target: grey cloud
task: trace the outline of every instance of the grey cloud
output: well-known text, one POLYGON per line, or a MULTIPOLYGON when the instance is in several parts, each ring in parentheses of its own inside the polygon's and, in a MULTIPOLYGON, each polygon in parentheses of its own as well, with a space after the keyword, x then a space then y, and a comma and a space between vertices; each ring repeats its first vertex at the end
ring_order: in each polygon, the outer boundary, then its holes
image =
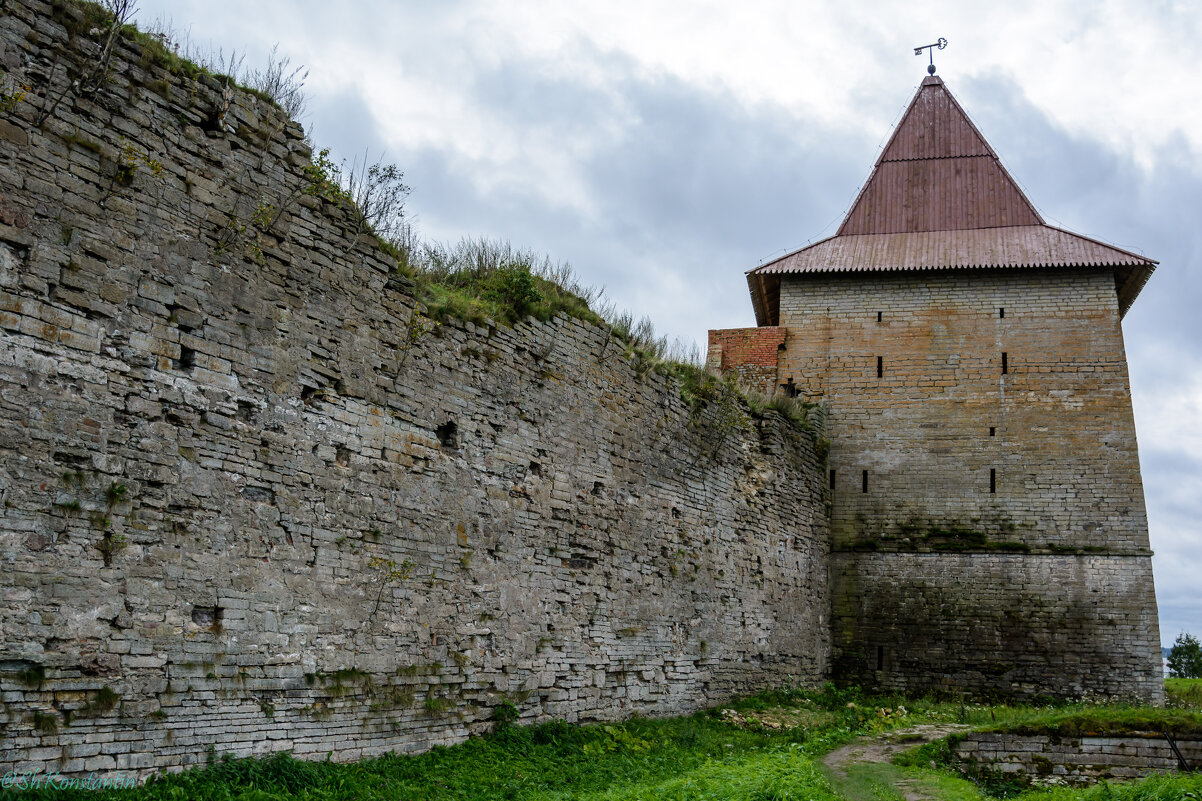
MULTIPOLYGON (((1177 137, 1156 152, 1154 165, 1148 172, 1094 140, 1072 135, 1052 125, 1046 117, 1027 102, 1020 87, 1007 79, 970 81, 969 92, 975 100, 986 97, 990 102, 965 105, 1012 172, 1025 186, 1031 198, 1053 225, 1058 220, 1076 232, 1141 252, 1161 263, 1124 323, 1130 349, 1143 347, 1145 341, 1170 342, 1197 358, 1197 346, 1202 340, 1202 325, 1194 312, 1200 288, 1197 268, 1202 251, 1202 231, 1197 224, 1197 210, 1202 207, 1202 164, 1184 141, 1177 137)), ((1169 381, 1180 380, 1180 373, 1163 378, 1169 381)))
POLYGON ((449 147, 406 154, 415 189, 414 204, 426 222, 467 231, 506 231, 510 237, 551 250, 555 257, 569 260, 619 297, 636 298, 652 278, 685 284, 690 290, 650 310, 663 328, 703 342, 706 328, 753 322, 743 274, 765 257, 801 245, 842 212, 861 180, 878 136, 835 130, 799 119, 774 106, 748 107, 724 92, 704 90, 664 75, 645 75, 618 54, 589 53, 608 80, 604 86, 586 86, 550 76, 545 64, 517 61, 472 82, 473 100, 488 112, 484 116, 581 147, 588 155, 573 166, 584 182, 595 214, 566 211, 540 192, 509 186, 483 194, 470 172, 480 168, 449 147))
POLYGON ((307 130, 316 148, 328 147, 340 159, 344 158, 349 160, 362 157, 365 152, 374 160, 380 158, 388 159, 379 125, 367 101, 358 87, 349 86, 331 95, 314 95, 310 97, 312 123, 307 130))

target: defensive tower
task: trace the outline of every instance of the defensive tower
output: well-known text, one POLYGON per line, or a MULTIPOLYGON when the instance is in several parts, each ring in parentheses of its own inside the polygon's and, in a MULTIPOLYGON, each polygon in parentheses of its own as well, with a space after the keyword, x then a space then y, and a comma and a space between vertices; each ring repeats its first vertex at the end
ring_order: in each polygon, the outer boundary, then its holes
POLYGON ((1046 224, 938 76, 926 77, 836 234, 747 273, 758 328, 710 332, 710 367, 735 372, 747 385, 801 395, 828 407, 834 666, 835 677, 869 686, 911 690, 964 688, 1010 695, 1098 693, 1160 698, 1158 632, 1145 510, 1120 320, 1156 266, 1153 260, 1046 224))

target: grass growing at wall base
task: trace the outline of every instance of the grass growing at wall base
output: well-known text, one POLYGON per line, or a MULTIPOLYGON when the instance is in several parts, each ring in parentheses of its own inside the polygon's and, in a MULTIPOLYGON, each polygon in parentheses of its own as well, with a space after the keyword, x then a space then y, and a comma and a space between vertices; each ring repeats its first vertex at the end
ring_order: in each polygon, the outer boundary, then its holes
MULTIPOLYGON (((163 776, 133 791, 41 790, 30 794, 0 789, 0 798, 125 800, 192 799, 199 801, 382 801, 386 799, 530 799, 534 801, 692 799, 788 799, 888 801, 903 798, 902 790, 949 801, 981 801, 989 798, 980 787, 949 774, 930 770, 928 765, 950 751, 946 740, 908 754, 904 765, 850 765, 845 778, 830 779, 819 765, 821 755, 856 736, 925 722, 1018 723, 1092 710, 1099 714, 1127 714, 1132 708, 1081 705, 1052 707, 1000 706, 870 695, 829 686, 821 692, 793 689, 766 692, 734 703, 729 708, 672 719, 635 719, 622 724, 575 726, 557 722, 524 728, 500 721, 494 734, 414 756, 389 755, 350 764, 300 761, 284 754, 258 759, 216 759, 205 767, 163 776)), ((1020 801, 1164 801, 1202 796, 1202 775, 1155 778, 1139 783, 1086 790, 1027 791, 1020 801)))
MULTIPOLYGON (((906 783, 928 798, 944 801, 993 801, 997 799, 1010 799, 1014 801, 1195 801, 1202 798, 1202 773, 1154 775, 1142 780, 1126 782, 1108 782, 1104 780, 1090 787, 1033 787, 1018 779, 1000 772, 980 771, 970 778, 920 767, 895 767, 906 783)), ((878 782, 899 775, 880 770, 874 777, 878 782)), ((874 801, 883 801, 891 797, 887 791, 875 793, 874 801)), ((869 797, 846 794, 849 799, 869 797)), ((844 786, 837 785, 837 789, 845 790, 844 786)))
POLYGON ((1114 783, 1102 782, 1090 788, 1082 789, 1056 788, 1026 792, 1021 797, 1021 801, 1197 801, 1202 798, 1202 776, 1196 775, 1171 775, 1154 776, 1138 783, 1114 783))
POLYGON ((648 799, 680 798, 732 799, 789 797, 790 791, 818 801, 837 801, 806 747, 786 735, 739 729, 704 714, 668 720, 634 720, 622 725, 579 727, 556 722, 534 727, 503 726, 498 733, 450 748, 437 748, 418 756, 385 756, 352 764, 301 761, 284 754, 262 759, 219 760, 206 767, 164 777, 131 792, 40 792, 23 797, 77 799, 173 799, 263 801, 346 799, 648 799))

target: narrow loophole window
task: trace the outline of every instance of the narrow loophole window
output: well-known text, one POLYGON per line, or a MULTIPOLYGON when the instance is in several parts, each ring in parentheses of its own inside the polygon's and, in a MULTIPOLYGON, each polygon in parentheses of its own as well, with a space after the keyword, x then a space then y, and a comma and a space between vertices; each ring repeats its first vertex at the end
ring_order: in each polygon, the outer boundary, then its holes
POLYGON ((176 362, 175 366, 177 370, 185 371, 192 370, 195 366, 195 351, 191 348, 184 346, 180 346, 180 356, 176 362))
POLYGON ((879 311, 877 313, 877 323, 882 322, 883 317, 883 313, 879 311))
POLYGON ((884 669, 884 650, 883 646, 878 645, 876 649, 876 670, 880 671, 884 669))
POLYGON ((990 493, 996 493, 996 469, 990 468, 990 493))
POLYGON ((994 437, 996 433, 996 427, 990 427, 989 430, 989 435, 990 437, 994 437))
POLYGON ((862 493, 868 493, 868 471, 863 469, 862 474, 862 493))
POLYGON ((829 486, 831 490, 835 490, 836 480, 836 471, 832 468, 829 472, 829 486))
POLYGON ((1004 351, 1001 355, 1001 373, 1004 375, 1008 373, 1008 354, 1004 351))
POLYGON ((877 378, 883 377, 883 357, 878 355, 877 359, 877 363, 876 367, 877 371, 877 378))
POLYGON ((1005 308, 1000 306, 999 311, 999 318, 1005 319, 1005 308))

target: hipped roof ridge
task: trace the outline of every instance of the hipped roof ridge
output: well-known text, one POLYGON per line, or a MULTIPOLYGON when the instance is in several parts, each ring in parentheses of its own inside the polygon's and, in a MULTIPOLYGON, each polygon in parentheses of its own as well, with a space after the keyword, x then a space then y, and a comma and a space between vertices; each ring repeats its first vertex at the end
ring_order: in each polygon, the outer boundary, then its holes
POLYGON ((939 77, 931 76, 925 78, 874 164, 874 168, 838 229, 837 235, 952 230, 1043 223, 1042 217, 1001 163, 995 151, 939 77), (969 159, 973 161, 947 169, 952 161, 969 159), (890 165, 906 165, 903 169, 891 169, 890 165))

